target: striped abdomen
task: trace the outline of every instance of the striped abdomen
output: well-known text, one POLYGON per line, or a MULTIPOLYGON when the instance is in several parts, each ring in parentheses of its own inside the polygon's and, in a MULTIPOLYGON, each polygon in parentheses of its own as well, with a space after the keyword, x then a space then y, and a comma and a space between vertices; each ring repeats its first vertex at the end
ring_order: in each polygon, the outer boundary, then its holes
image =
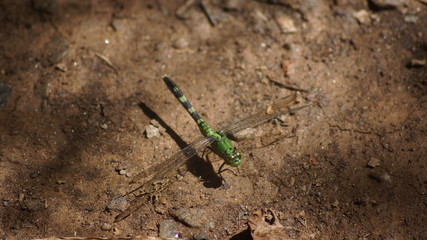
POLYGON ((190 102, 188 101, 179 88, 171 79, 164 75, 163 80, 168 88, 179 101, 195 121, 198 125, 203 135, 208 136, 209 136, 214 132, 210 127, 210 126, 206 124, 200 116, 195 110, 192 106, 190 102))

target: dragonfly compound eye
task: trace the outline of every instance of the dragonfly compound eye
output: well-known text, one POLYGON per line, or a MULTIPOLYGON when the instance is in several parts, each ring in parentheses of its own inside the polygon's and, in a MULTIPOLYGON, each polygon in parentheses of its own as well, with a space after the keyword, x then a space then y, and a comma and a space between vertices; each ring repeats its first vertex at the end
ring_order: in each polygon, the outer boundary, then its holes
POLYGON ((230 165, 234 167, 240 165, 242 161, 242 153, 235 151, 232 155, 230 160, 230 165))

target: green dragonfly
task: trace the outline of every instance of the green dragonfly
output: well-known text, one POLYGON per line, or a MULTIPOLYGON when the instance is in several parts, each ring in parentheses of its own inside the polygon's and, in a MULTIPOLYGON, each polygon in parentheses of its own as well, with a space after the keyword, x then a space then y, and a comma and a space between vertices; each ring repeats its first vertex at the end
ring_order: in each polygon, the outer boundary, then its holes
MULTIPOLYGON (((299 107, 289 109, 271 114, 267 114, 261 113, 250 116, 234 122, 222 128, 218 131, 213 130, 200 116, 195 110, 176 84, 168 77, 164 75, 163 80, 169 89, 187 111, 197 124, 203 137, 199 138, 187 146, 164 161, 147 169, 136 176, 132 179, 131 183, 135 183, 141 179, 153 175, 151 179, 136 189, 125 195, 139 191, 139 195, 133 200, 128 208, 115 217, 115 221, 117 222, 122 220, 141 207, 145 201, 142 196, 160 191, 166 187, 176 173, 175 172, 189 159, 198 153, 202 149, 209 147, 215 153, 224 160, 218 172, 221 172, 222 168, 225 164, 234 167, 239 166, 242 162, 243 155, 233 147, 231 141, 227 136, 245 129, 259 125, 271 119, 287 114, 293 113, 309 106, 310 104, 299 107)), ((288 105, 295 100, 295 96, 290 96, 285 100, 288 105)))

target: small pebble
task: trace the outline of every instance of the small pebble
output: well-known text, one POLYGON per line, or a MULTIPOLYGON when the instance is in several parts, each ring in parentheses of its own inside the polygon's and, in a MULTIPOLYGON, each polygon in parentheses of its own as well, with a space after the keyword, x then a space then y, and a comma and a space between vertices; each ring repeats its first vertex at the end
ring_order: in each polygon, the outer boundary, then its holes
POLYGON ((155 119, 151 119, 150 122, 150 124, 158 128, 159 127, 161 126, 159 122, 155 119))
POLYGON ((105 124, 101 124, 100 127, 105 130, 109 129, 108 128, 108 125, 104 123, 105 124))
POLYGON ((372 171, 368 176, 373 179, 377 181, 378 182, 391 182, 391 175, 383 170, 379 169, 376 169, 372 171))
POLYGON ((124 170, 120 170, 119 173, 120 175, 124 175, 128 172, 127 171, 123 169, 124 170))
POLYGON ((115 171, 120 172, 121 170, 128 169, 129 167, 127 163, 117 162, 117 165, 115 167, 115 171))
POLYGON ((290 17, 283 15, 281 16, 280 16, 275 19, 280 28, 283 34, 284 33, 293 33, 297 32, 297 28, 295 26, 293 21, 290 17))
POLYGON ((59 63, 55 65, 55 69, 57 69, 63 72, 66 72, 68 70, 66 64, 64 63, 59 63))
POLYGON ((117 197, 110 202, 107 207, 107 210, 113 210, 124 211, 130 204, 125 198, 121 197, 117 197))
POLYGON ((150 124, 147 128, 146 126, 145 133, 147 138, 150 139, 154 137, 158 136, 159 132, 159 129, 154 126, 150 124))
POLYGON ((65 181, 61 179, 59 179, 55 182, 60 185, 66 184, 65 183, 65 181))
POLYGON ((229 10, 237 10, 241 8, 243 3, 244 3, 244 0, 224 0, 223 3, 223 5, 224 9, 229 10))
POLYGON ((270 114, 274 113, 274 109, 272 105, 269 105, 266 110, 267 115, 268 114, 270 114))
POLYGON ((113 229, 113 234, 116 235, 120 235, 121 234, 121 230, 119 228, 115 227, 113 229))
POLYGON ((50 41, 45 44, 44 48, 47 55, 46 57, 50 64, 54 65, 58 63, 62 62, 63 58, 68 54, 69 48, 69 43, 67 40, 60 36, 54 36, 50 41))
POLYGON ((353 17, 361 24, 366 24, 370 23, 371 20, 370 17, 369 13, 365 10, 363 9, 359 11, 353 13, 353 17))
POLYGON ((125 24, 124 26, 125 19, 120 19, 116 18, 112 20, 111 25, 114 30, 114 31, 119 32, 125 32, 126 28, 125 24))
POLYGON ((410 23, 415 23, 413 24, 417 23, 418 19, 418 17, 416 16, 405 16, 404 19, 404 21, 410 23))
POLYGON ((112 229, 112 225, 108 223, 103 223, 101 226, 101 230, 104 231, 110 231, 112 229))
POLYGON ((380 166, 381 160, 373 157, 372 156, 367 164, 367 167, 374 168, 380 166))
POLYGON ((159 237, 164 238, 174 238, 179 235, 178 232, 178 227, 176 222, 172 220, 165 220, 159 223, 159 237))
POLYGON ((18 199, 19 202, 22 202, 23 201, 25 197, 24 193, 20 193, 18 199))
POLYGON ((189 46, 189 45, 188 41, 184 38, 179 38, 174 42, 173 47, 175 47, 177 49, 183 49, 189 46))
POLYGON ((208 216, 205 210, 196 208, 180 208, 173 213, 174 216, 180 221, 191 227, 198 228, 208 228, 212 229, 215 228, 215 224, 212 219, 208 216))

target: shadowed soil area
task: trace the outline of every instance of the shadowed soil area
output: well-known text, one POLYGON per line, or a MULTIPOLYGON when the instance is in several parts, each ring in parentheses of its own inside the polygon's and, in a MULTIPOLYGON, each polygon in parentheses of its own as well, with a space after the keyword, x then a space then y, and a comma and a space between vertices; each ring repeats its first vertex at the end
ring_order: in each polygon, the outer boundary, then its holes
MULTIPOLYGON (((424 0, 391 1, 389 5, 371 1, 214 0, 208 1, 64 0, 0 1, 0 239, 26 239, 56 236, 107 237, 159 236, 166 220, 172 220, 174 232, 185 239, 248 239, 248 219, 253 211, 267 208, 275 210, 290 239, 427 239, 427 223, 427 4, 424 0), (108 207, 112 200, 134 189, 144 182, 129 184, 132 177, 170 156, 201 136, 196 124, 160 79, 165 74, 175 81, 204 120, 215 128, 267 109, 288 95, 297 95, 295 105, 311 103, 311 107, 267 122, 250 130, 247 138, 235 144, 244 155, 242 166, 216 174, 223 161, 214 154, 200 154, 186 165, 189 171, 176 171, 177 181, 147 199, 146 204, 122 221, 113 223, 120 210, 108 207), (207 222, 201 226, 194 226, 176 216, 180 209, 196 209, 207 222), (160 133, 146 137, 150 125, 160 129, 160 133)), ((135 196, 129 195, 125 198, 131 201, 135 196)))

